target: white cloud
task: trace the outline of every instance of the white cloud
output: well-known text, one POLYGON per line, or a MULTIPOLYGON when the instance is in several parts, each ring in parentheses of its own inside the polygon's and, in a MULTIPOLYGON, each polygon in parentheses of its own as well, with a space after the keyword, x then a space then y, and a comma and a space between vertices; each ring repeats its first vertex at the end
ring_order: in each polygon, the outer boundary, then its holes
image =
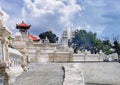
POLYGON ((22 9, 22 15, 24 19, 32 24, 34 28, 32 28, 38 32, 38 31, 40 27, 42 31, 43 30, 47 28, 52 28, 52 30, 58 33, 61 33, 57 30, 61 30, 61 32, 64 28, 66 26, 70 27, 72 24, 71 20, 75 14, 81 11, 82 9, 80 5, 76 3, 76 0, 33 0, 35 1, 29 0, 24 0, 24 7, 22 9))
MULTIPOLYGON (((13 32, 13 33, 18 30, 15 29, 15 25, 20 23, 22 20, 26 22, 27 24, 31 24, 32 25, 30 30, 28 31, 31 32, 37 35, 42 32, 47 30, 50 28, 59 36, 67 25, 69 32, 71 28, 74 29, 83 29, 88 30, 99 33, 100 34, 104 32, 106 28, 106 22, 110 21, 111 18, 107 19, 104 17, 103 16, 107 11, 107 15, 108 14, 118 11, 119 11, 119 5, 120 4, 116 5, 117 2, 113 4, 111 3, 110 7, 106 6, 109 4, 108 1, 103 0, 99 1, 93 0, 27 0, 13 1, 10 3, 11 1, 8 1, 2 0, 1 5, 1 6, 6 12, 3 11, 5 20, 7 22, 5 23, 13 32), (5 6, 6 4, 7 6, 7 7, 5 6), (112 10, 107 10, 110 9, 112 10), (9 9, 8 7, 9 5, 9 9), (114 11, 113 9, 114 7, 114 11)), ((111 24, 108 23, 110 27, 111 24)))

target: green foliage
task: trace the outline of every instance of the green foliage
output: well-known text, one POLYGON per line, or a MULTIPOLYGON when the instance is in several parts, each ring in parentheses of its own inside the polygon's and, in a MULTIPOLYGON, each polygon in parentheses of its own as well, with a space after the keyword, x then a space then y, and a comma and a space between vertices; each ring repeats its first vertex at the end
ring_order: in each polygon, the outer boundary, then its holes
POLYGON ((10 36, 8 36, 9 44, 8 42, 8 47, 14 48, 13 47, 10 42, 13 38, 10 36))
POLYGON ((77 46, 73 46, 73 47, 76 52, 79 48, 79 51, 81 49, 85 49, 96 52, 100 50, 101 50, 105 53, 107 54, 111 54, 112 52, 109 50, 113 47, 112 46, 109 40, 106 40, 102 41, 98 39, 97 40, 96 33, 90 32, 88 32, 84 30, 78 30, 76 31, 75 32, 75 37, 73 39, 72 43, 77 46))
POLYGON ((10 36, 9 35, 8 40, 12 40, 12 37, 10 36))
MULTIPOLYGON (((69 43, 73 44, 73 47, 76 54, 77 52, 77 50, 82 50, 86 49, 92 51, 90 52, 94 51, 98 51, 101 50, 106 54, 108 55, 114 53, 115 52, 119 55, 117 56, 120 56, 120 43, 116 40, 113 42, 114 46, 112 45, 109 39, 107 39, 103 41, 102 41, 98 39, 97 40, 96 33, 90 32, 85 31, 87 30, 76 30, 74 34, 75 37, 73 38, 72 42, 69 43), (110 50, 113 49, 115 50, 110 50)), ((119 61, 120 61, 120 57, 119 57, 119 61)))
POLYGON ((80 48, 83 47, 81 48, 86 49, 90 50, 94 48, 96 45, 98 48, 98 49, 102 48, 102 46, 99 40, 96 39, 96 33, 88 32, 84 30, 79 30, 75 31, 75 37, 73 39, 72 43, 76 44, 78 47, 76 48, 80 48), (99 44, 100 44, 100 45, 99 46, 99 44))
POLYGON ((114 42, 114 46, 112 47, 116 50, 114 51, 118 53, 119 56, 120 54, 120 44, 117 40, 115 41, 114 42))
POLYGON ((50 43, 55 43, 57 40, 58 42, 58 38, 55 33, 54 35, 52 31, 47 31, 42 33, 38 36, 42 39, 45 39, 47 37, 49 39, 50 43))
POLYGON ((114 46, 112 47, 116 50, 115 51, 118 55, 118 61, 120 64, 120 44, 116 39, 114 42, 114 46))
POLYGON ((92 40, 92 41, 95 47, 99 50, 103 49, 104 47, 100 40, 99 40, 95 38, 92 40))
POLYGON ((104 46, 102 50, 103 50, 104 53, 108 55, 113 53, 114 52, 109 49, 112 49, 112 45, 110 41, 110 40, 107 39, 107 40, 102 41, 103 46, 104 46))

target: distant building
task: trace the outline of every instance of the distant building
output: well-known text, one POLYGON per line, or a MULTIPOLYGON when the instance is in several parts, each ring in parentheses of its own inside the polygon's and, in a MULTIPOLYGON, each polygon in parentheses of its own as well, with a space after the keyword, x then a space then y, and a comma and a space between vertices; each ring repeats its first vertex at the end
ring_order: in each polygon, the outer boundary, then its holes
POLYGON ((35 41, 39 41, 40 39, 28 33, 27 30, 29 30, 31 26, 32 25, 27 25, 26 22, 25 24, 23 20, 22 23, 18 24, 16 24, 16 30, 17 28, 22 35, 24 41, 27 42, 28 40, 29 39, 35 41))

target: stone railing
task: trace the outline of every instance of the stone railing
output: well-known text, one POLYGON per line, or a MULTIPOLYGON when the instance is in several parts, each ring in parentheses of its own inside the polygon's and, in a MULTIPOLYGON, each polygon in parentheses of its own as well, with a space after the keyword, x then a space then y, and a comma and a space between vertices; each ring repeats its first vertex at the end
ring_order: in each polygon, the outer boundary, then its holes
POLYGON ((100 54, 87 54, 81 53, 83 54, 73 54, 73 61, 103 61, 103 56, 100 54))
POLYGON ((106 55, 103 53, 94 54, 86 53, 82 53, 80 54, 73 54, 73 62, 86 61, 105 61, 103 60, 113 61, 118 60, 118 55, 116 53, 108 55, 106 55))
POLYGON ((21 66, 22 60, 23 55, 17 50, 16 49, 8 48, 9 54, 9 65, 10 67, 21 66))

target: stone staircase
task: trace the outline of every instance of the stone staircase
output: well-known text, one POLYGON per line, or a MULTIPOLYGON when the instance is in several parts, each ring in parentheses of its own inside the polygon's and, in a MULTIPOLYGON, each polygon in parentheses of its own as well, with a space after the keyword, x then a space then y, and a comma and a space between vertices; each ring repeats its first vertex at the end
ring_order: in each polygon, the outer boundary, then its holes
POLYGON ((65 70, 65 78, 63 84, 64 85, 85 85, 84 78, 83 74, 80 69, 77 68, 77 64, 72 65, 74 64, 69 64, 64 66, 65 70))

